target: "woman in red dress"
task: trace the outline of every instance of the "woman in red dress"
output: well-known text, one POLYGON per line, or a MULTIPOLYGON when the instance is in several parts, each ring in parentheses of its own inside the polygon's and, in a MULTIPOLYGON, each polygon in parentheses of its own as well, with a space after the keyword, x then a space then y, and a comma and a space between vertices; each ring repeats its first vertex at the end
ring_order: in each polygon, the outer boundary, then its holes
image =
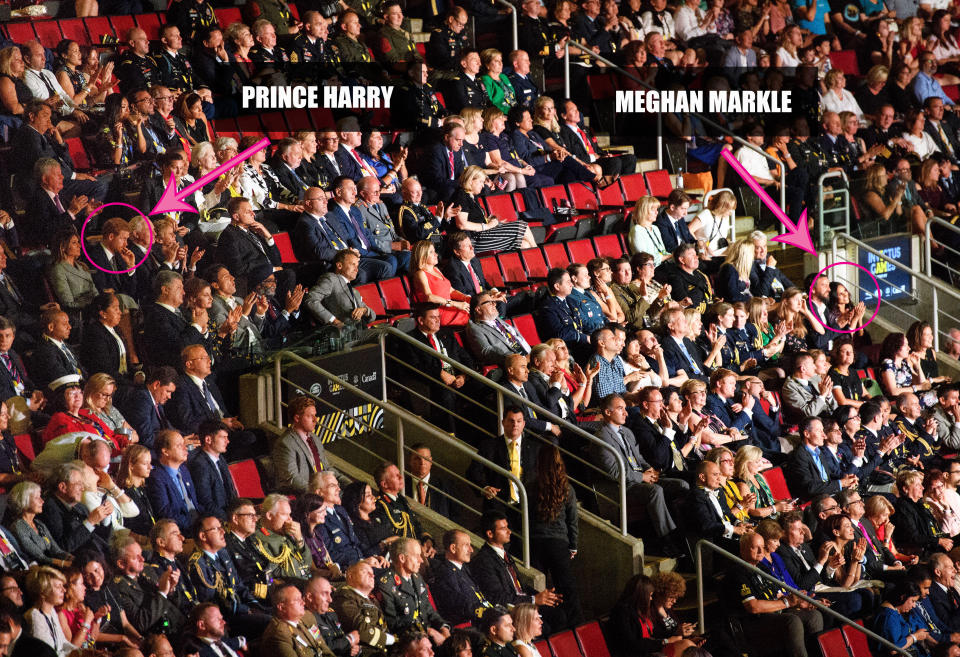
POLYGON ((43 443, 47 443, 54 439, 69 433, 87 433, 102 438, 112 444, 114 452, 119 453, 128 442, 129 438, 115 433, 101 422, 88 416, 81 415, 81 409, 84 404, 84 393, 80 385, 80 378, 77 374, 70 377, 64 377, 65 381, 57 388, 55 401, 61 410, 52 416, 42 435, 43 443))
POLYGON ((440 326, 465 326, 469 319, 469 296, 457 290, 453 289, 450 282, 437 267, 438 259, 433 243, 427 239, 415 243, 412 252, 410 270, 414 303, 434 303, 440 305, 440 326))

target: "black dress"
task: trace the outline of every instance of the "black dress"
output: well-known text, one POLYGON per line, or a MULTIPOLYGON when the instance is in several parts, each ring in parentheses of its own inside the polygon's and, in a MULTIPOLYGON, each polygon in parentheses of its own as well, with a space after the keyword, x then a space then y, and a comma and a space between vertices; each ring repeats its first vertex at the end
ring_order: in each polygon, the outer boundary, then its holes
MULTIPOLYGON (((20 105, 25 106, 33 99, 33 94, 23 80, 14 77, 7 74, 0 74, 0 77, 9 79, 14 83, 15 90, 17 101, 20 105)), ((0 107, 0 113, 13 116, 13 113, 6 110, 6 108, 0 107)))
POLYGON ((846 375, 842 374, 834 367, 829 370, 828 374, 832 381, 835 387, 840 387, 844 397, 851 400, 858 401, 862 398, 863 385, 860 378, 851 370, 846 375))
MULTIPOLYGON (((525 221, 513 221, 511 222, 503 222, 491 229, 480 232, 466 231, 473 243, 476 252, 513 250, 520 247, 527 225, 525 221)), ((455 193, 450 202, 453 205, 460 205, 461 211, 468 213, 468 221, 487 224, 487 216, 482 207, 473 195, 459 188, 455 193)))
POLYGON ((149 498, 146 489, 146 485, 138 487, 129 487, 124 490, 127 494, 136 505, 140 512, 137 516, 124 519, 124 526, 134 533, 143 536, 148 536, 155 522, 155 515, 149 498))
POLYGON ((379 515, 375 515, 369 520, 365 521, 358 517, 354 519, 354 529, 358 539, 362 551, 365 556, 382 555, 386 553, 386 549, 381 546, 381 542, 394 535, 392 526, 388 523, 379 515))

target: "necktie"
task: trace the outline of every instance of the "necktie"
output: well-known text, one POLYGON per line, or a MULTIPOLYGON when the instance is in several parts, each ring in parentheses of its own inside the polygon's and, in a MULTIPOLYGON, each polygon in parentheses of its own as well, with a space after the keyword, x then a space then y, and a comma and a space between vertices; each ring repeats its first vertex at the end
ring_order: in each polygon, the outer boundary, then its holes
POLYGON ((421 480, 418 484, 418 500, 420 504, 425 505, 427 504, 427 486, 425 482, 421 480))
POLYGON ((806 569, 810 569, 810 566, 803 554, 801 547, 795 547, 794 550, 806 569))
POLYGON ((682 340, 678 343, 692 370, 697 375, 701 374, 701 370, 691 356, 684 342, 682 340))
POLYGON ((57 210, 61 214, 65 212, 64 206, 63 206, 61 200, 60 202, 59 194, 54 194, 53 199, 55 206, 57 210))
POLYGON ((592 155, 596 155, 596 151, 594 149, 591 141, 586 134, 585 131, 578 127, 577 126, 577 131, 586 148, 588 154, 592 155))
POLYGON ((222 412, 205 381, 202 384, 202 390, 208 407, 218 418, 222 418, 223 416, 222 412))
POLYGON ((217 458, 217 467, 218 473, 224 485, 224 487, 230 497, 232 498, 238 495, 227 465, 223 458, 217 458))
POLYGON ((107 327, 108 332, 114 339, 118 345, 119 355, 119 361, 118 370, 120 374, 125 374, 127 371, 126 350, 122 340, 116 333, 113 328, 107 327))
MULTIPOLYGON (((511 475, 512 474, 519 479, 522 475, 522 470, 520 460, 520 453, 517 441, 507 441, 511 475)), ((510 485, 511 491, 511 502, 519 502, 519 497, 517 487, 512 481, 510 485)))
POLYGON ((79 367, 79 363, 69 346, 62 342, 61 346, 61 350, 65 355, 71 367, 75 370, 77 374, 81 374, 81 371, 79 367))
POLYGON ((347 248, 345 243, 339 238, 335 232, 333 232, 333 237, 328 231, 325 222, 322 218, 318 218, 317 220, 323 234, 334 248, 341 250, 347 248))
POLYGON ((684 471, 685 467, 685 462, 682 454, 680 450, 678 449, 674 440, 670 440, 670 445, 675 469, 679 471, 684 471))
POLYGON ((937 126, 939 134, 948 152, 948 154, 952 156, 954 154, 954 150, 942 127, 942 120, 937 126))
POLYGON ((481 284, 475 270, 471 264, 467 262, 466 267, 470 273, 472 281, 474 285, 475 293, 479 294, 481 292, 482 288, 481 284))
POLYGON ((54 97, 58 95, 55 89, 52 84, 41 72, 37 71, 32 71, 41 81, 44 85, 48 91, 50 97, 54 97))
POLYGON ((622 429, 618 429, 616 433, 620 442, 624 455, 634 471, 640 471, 640 466, 626 442, 622 429))
POLYGON ((160 424, 160 428, 168 428, 168 426, 162 406, 154 403, 155 411, 160 424))
POLYGON ((313 472, 323 470, 322 460, 317 447, 311 435, 305 437, 305 441, 313 459, 313 472))
POLYGON ((354 216, 352 210, 346 213, 350 222, 354 229, 363 248, 367 250, 369 249, 368 243, 364 235, 362 227, 359 224, 354 216))
POLYGON ((952 606, 955 610, 960 608, 960 594, 953 586, 947 588, 948 597, 950 601, 952 606))
POLYGON ((12 378, 18 385, 22 385, 21 377, 18 370, 14 367, 11 359, 8 353, 0 353, 0 359, 2 359, 4 365, 12 378))
POLYGON ((454 156, 452 151, 448 151, 448 157, 450 169, 450 178, 451 180, 455 179, 455 169, 454 156))
POLYGON ((494 322, 495 326, 508 342, 513 350, 519 353, 520 345, 518 341, 512 333, 507 325, 498 318, 494 322))
POLYGON ((517 572, 513 564, 512 558, 509 555, 505 549, 504 554, 504 560, 514 586, 516 594, 521 595, 524 593, 518 577, 517 572))
POLYGON ((828 477, 825 469, 820 458, 820 449, 818 448, 813 451, 813 459, 815 464, 817 468, 822 481, 828 481, 828 477))
POLYGON ((351 153, 356 161, 360 167, 365 176, 376 176, 376 173, 364 159, 362 159, 356 149, 351 149, 351 153))
MULTIPOLYGON (((529 401, 529 398, 527 394, 523 385, 520 385, 517 389, 519 394, 525 401, 529 401)), ((527 407, 528 413, 529 411, 531 419, 536 419, 536 414, 531 407, 527 407)))
POLYGON ((188 512, 193 512, 197 510, 187 490, 182 474, 178 470, 177 474, 177 478, 181 489, 181 493, 186 504, 188 512))

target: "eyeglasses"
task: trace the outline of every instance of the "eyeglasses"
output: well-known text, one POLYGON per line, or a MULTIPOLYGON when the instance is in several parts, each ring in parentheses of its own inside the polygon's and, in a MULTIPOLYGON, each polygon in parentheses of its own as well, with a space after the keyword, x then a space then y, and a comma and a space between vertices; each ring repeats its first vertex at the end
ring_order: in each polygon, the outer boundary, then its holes
POLYGON ((234 514, 238 517, 259 517, 258 513, 252 512, 254 513, 240 513, 234 514))
POLYGON ((821 512, 825 512, 832 511, 839 509, 839 504, 838 504, 834 506, 821 509, 821 512))
POLYGON ((172 100, 173 96, 171 95, 167 95, 169 96, 159 96, 154 98, 154 101, 159 101, 172 100))

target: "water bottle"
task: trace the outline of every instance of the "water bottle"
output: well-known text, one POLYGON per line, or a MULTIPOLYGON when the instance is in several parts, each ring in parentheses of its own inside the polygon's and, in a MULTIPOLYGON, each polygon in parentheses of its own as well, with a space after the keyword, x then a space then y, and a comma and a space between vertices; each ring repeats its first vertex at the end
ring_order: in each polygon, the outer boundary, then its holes
POLYGON ((676 179, 676 188, 683 191, 684 187, 683 172, 682 168, 678 168, 676 179))

